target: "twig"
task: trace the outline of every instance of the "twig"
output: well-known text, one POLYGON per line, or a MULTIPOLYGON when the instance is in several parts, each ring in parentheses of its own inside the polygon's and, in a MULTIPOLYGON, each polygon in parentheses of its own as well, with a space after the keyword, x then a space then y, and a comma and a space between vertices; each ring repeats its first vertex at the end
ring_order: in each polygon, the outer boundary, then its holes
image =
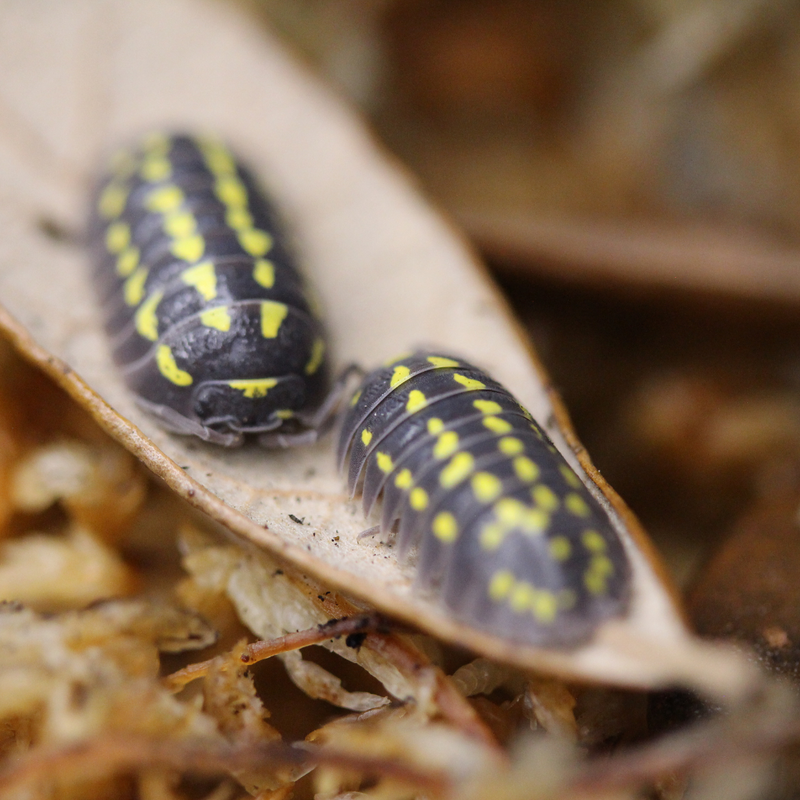
MULTIPOLYGON (((295 632, 275 639, 259 641, 249 644, 241 656, 242 664, 249 665, 281 653, 299 649, 332 639, 377 629, 386 623, 377 615, 363 615, 333 620, 306 630, 295 632)), ((205 661, 192 664, 173 673, 164 679, 164 684, 172 691, 178 692, 189 683, 206 675, 211 667, 227 656, 223 655, 205 661)))
POLYGON ((158 766, 207 775, 230 774, 256 768, 263 769, 266 764, 293 769, 322 765, 338 769, 402 781, 431 796, 442 796, 449 784, 447 777, 438 771, 421 769, 390 758, 362 756, 327 748, 317 748, 306 744, 301 747, 294 747, 282 742, 232 744, 225 742, 204 742, 105 734, 100 737, 64 746, 37 748, 19 758, 7 760, 0 770, 0 795, 5 796, 12 791, 19 792, 33 784, 55 781, 85 780, 146 767, 158 766))
POLYGON ((456 215, 477 245, 494 261, 499 269, 509 274, 548 275, 564 280, 604 286, 635 287, 686 292, 702 296, 722 297, 794 306, 800 302, 800 274, 797 270, 798 248, 761 234, 708 225, 637 223, 597 219, 563 218, 532 214, 502 214, 466 209, 456 215))
POLYGON ((371 633, 364 644, 385 658, 404 674, 414 678, 415 682, 423 682, 427 677, 435 687, 433 699, 441 712, 442 716, 469 736, 478 740, 499 753, 500 749, 495 737, 471 705, 456 688, 452 680, 415 648, 406 644, 396 636, 377 633, 371 633))

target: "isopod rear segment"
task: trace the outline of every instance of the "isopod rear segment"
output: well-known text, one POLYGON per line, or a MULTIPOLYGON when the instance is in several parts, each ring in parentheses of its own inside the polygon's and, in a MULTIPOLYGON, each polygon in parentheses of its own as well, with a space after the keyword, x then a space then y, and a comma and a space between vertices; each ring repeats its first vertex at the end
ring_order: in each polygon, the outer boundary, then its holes
POLYGON ((92 276, 102 307, 113 356, 140 405, 157 416, 167 429, 225 445, 240 444, 246 434, 256 434, 264 444, 289 444, 310 439, 326 417, 318 410, 326 394, 327 376, 324 335, 276 214, 250 173, 221 142, 212 137, 155 133, 144 138, 136 147, 116 153, 92 201, 89 241, 94 266, 92 276))
POLYGON ((630 565, 612 521, 544 432, 508 390, 479 369, 457 358, 433 352, 416 352, 372 371, 362 382, 343 417, 338 447, 339 463, 347 475, 350 491, 361 493, 366 513, 380 498, 382 531, 393 532, 400 558, 415 554, 418 587, 437 596, 447 611, 462 622, 504 638, 536 646, 573 646, 587 640, 602 622, 625 613, 630 596, 630 565))

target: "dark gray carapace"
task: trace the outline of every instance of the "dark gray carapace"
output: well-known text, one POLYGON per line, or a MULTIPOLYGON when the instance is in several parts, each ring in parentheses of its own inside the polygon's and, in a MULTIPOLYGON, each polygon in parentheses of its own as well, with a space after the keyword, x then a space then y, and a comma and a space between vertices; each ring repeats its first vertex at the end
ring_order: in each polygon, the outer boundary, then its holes
POLYGON ((623 547, 607 516, 537 423, 506 389, 482 371, 461 360, 434 352, 416 352, 369 373, 353 396, 342 424, 338 448, 339 466, 347 470, 350 492, 361 491, 366 514, 381 496, 383 532, 394 530, 401 558, 416 548, 417 580, 422 589, 434 592, 454 617, 481 630, 522 643, 540 646, 571 646, 587 640, 602 621, 625 613, 630 593, 630 568, 623 547))
POLYGON ((251 176, 224 145, 213 138, 158 134, 147 135, 138 146, 115 154, 93 200, 89 236, 94 265, 94 274, 115 359, 140 404, 158 417, 167 429, 228 446, 241 443, 245 434, 258 434, 265 445, 301 442, 320 419, 315 412, 325 394, 327 375, 322 327, 310 309, 303 282, 288 251, 275 214, 251 176))

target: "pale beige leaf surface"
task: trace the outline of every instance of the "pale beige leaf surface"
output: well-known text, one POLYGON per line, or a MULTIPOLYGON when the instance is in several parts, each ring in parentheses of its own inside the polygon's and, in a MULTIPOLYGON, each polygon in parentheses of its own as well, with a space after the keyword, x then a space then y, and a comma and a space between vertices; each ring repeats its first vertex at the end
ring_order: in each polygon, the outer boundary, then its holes
POLYGON ((567 429, 565 419, 506 308, 461 241, 415 191, 408 178, 380 152, 357 118, 246 16, 211 0, 37 0, 6 0, 0 4, 0 301, 6 310, 0 321, 15 342, 89 408, 99 421, 178 492, 231 529, 333 587, 436 634, 492 657, 583 678, 647 686, 679 681, 725 692, 744 677, 735 662, 690 640, 633 518, 598 476, 567 429), (212 130, 231 142, 266 181, 288 222, 303 265, 322 302, 337 363, 356 361, 369 367, 421 343, 431 343, 486 366, 525 403, 611 515, 634 564, 634 601, 627 621, 609 623, 592 644, 569 653, 514 647, 459 625, 413 591, 410 568, 399 566, 391 550, 371 539, 356 541, 365 523, 335 471, 331 439, 309 448, 267 453, 252 445, 233 452, 165 433, 138 409, 112 366, 87 273, 83 251, 43 235, 42 217, 79 231, 84 222, 87 188, 104 152, 152 128, 212 130))

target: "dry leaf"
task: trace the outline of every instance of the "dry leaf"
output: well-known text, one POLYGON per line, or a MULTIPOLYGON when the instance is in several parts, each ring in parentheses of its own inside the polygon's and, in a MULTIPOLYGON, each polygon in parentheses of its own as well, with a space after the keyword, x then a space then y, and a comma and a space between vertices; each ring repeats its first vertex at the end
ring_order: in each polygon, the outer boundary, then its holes
POLYGON ((32 533, 21 539, 9 540, 0 545, 0 599, 18 601, 35 608, 48 610, 82 607, 99 600, 132 594, 136 587, 136 578, 133 572, 122 560, 118 554, 89 532, 76 525, 62 536, 32 533))
POLYGON ((687 634, 666 578, 637 522, 592 466, 571 431, 564 412, 500 298, 462 242, 414 191, 405 177, 383 158, 360 123, 243 13, 207 0, 76 0, 70 4, 5 0, 0 6, 0 98, 5 116, 0 138, 0 220, 8 234, 0 244, 0 325, 13 342, 90 410, 98 421, 182 496, 229 528, 324 583, 441 637, 497 659, 586 679, 645 686, 682 681, 728 697, 737 694, 752 677, 732 656, 695 643, 687 634), (137 408, 110 361, 82 250, 48 234, 50 220, 77 232, 84 221, 82 201, 101 152, 153 127, 213 130, 230 141, 265 178, 289 223, 305 270, 321 297, 336 359, 372 365, 422 342, 430 342, 490 368, 532 412, 608 514, 622 540, 633 568, 633 603, 625 619, 605 623, 591 642, 570 652, 523 647, 458 624, 430 600, 413 592, 411 567, 398 564, 379 542, 357 539, 365 523, 343 493, 328 440, 299 451, 266 453, 250 445, 231 452, 167 434, 137 408))

